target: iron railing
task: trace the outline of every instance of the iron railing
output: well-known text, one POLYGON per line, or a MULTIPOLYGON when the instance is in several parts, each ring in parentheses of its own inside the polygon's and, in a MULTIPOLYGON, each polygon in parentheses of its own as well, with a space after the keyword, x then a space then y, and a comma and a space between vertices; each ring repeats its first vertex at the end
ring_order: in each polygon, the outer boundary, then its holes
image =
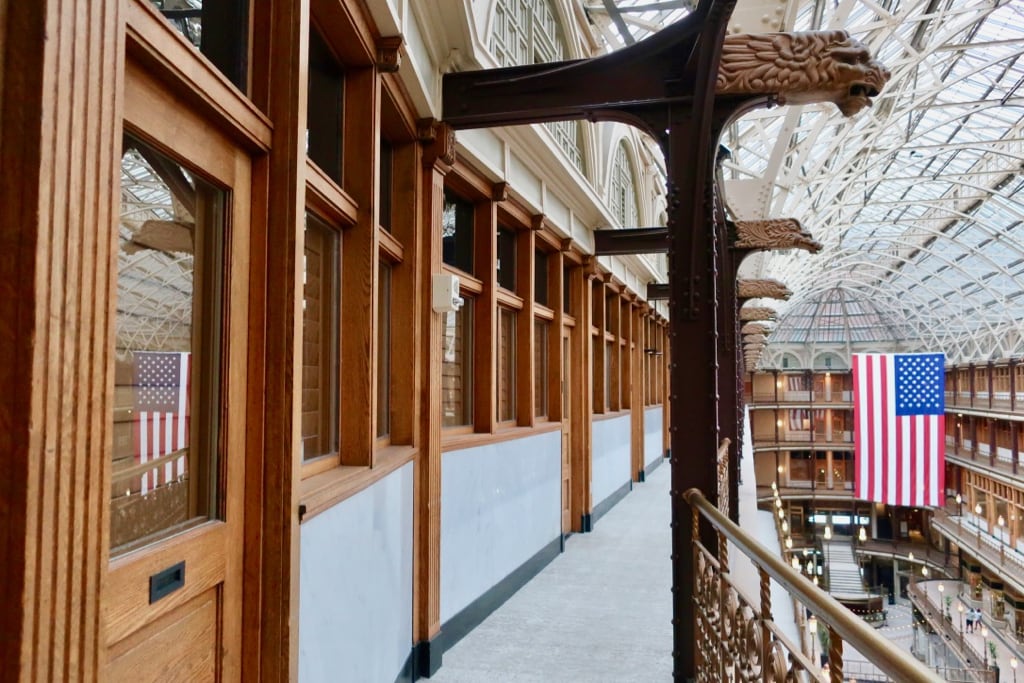
POLYGON ((789 682, 822 680, 820 668, 785 636, 772 617, 771 581, 775 580, 818 618, 828 634, 828 680, 835 683, 843 682, 843 644, 847 642, 894 681, 919 683, 938 682, 942 680, 908 653, 896 648, 872 628, 742 530, 707 500, 698 489, 690 489, 683 494, 692 509, 693 537, 696 665, 697 681, 712 683, 739 681, 789 682), (729 541, 753 562, 759 574, 760 594, 756 599, 748 597, 734 582, 729 571, 728 548, 729 541), (717 555, 700 542, 699 527, 701 517, 711 524, 717 535, 717 555))

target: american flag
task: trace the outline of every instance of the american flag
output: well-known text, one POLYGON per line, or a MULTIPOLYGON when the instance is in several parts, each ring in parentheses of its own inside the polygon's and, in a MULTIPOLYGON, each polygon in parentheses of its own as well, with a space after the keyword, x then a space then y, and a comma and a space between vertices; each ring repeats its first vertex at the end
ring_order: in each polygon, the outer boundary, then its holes
MULTIPOLYGON (((135 373, 137 421, 136 434, 136 451, 139 462, 144 463, 188 447, 190 411, 189 406, 189 386, 191 354, 187 352, 135 352, 135 373)), ((162 469, 156 468, 142 475, 141 493, 185 476, 186 458, 183 454, 176 459, 165 462, 162 469)))
POLYGON ((853 354, 856 473, 856 496, 861 499, 895 505, 920 506, 939 506, 943 504, 944 478, 944 354, 853 354))

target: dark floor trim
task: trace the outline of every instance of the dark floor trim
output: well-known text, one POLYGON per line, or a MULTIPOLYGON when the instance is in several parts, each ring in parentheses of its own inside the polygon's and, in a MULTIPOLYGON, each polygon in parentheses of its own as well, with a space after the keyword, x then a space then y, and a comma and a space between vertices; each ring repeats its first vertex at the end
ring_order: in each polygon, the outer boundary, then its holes
MULTIPOLYGON (((565 542, 561 533, 532 557, 442 625, 440 633, 430 644, 431 655, 437 650, 437 662, 440 667, 440 654, 451 648, 539 573, 562 552, 565 542)), ((436 669, 429 674, 424 673, 420 675, 429 676, 436 672, 436 669)))
POLYGON ((648 465, 642 471, 644 479, 648 476, 658 467, 664 462, 665 458, 663 457, 658 457, 648 465))
POLYGON ((591 532, 593 527, 591 513, 585 513, 581 515, 581 525, 580 529, 582 533, 587 533, 591 532))
POLYGON ((432 640, 419 642, 414 645, 404 668, 394 683, 411 683, 423 677, 429 678, 440 669, 442 661, 442 649, 440 645, 440 633, 432 640))
POLYGON ((628 481, 600 503, 595 506, 591 514, 592 520, 592 524, 596 524, 598 520, 631 491, 632 487, 632 481, 628 481))

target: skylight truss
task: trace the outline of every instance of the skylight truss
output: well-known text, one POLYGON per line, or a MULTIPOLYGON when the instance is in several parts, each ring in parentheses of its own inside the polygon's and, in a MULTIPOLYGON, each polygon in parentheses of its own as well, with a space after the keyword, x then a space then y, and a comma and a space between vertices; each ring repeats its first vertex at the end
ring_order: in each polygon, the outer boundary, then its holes
MULTIPOLYGON (((728 130, 723 140, 733 153, 725 168, 727 202, 740 218, 797 217, 826 245, 822 254, 774 254, 748 259, 743 274, 782 279, 794 292, 789 307, 823 299, 839 288, 854 300, 868 298, 896 318, 896 329, 918 335, 921 347, 944 350, 953 362, 1024 354, 1024 132, 1024 3, 992 0, 842 0, 838 2, 798 2, 790 7, 789 24, 793 29, 842 28, 861 40, 893 71, 892 79, 871 109, 848 121, 829 104, 779 108, 751 113, 728 130)), ((796 323, 783 315, 779 327, 796 323)))

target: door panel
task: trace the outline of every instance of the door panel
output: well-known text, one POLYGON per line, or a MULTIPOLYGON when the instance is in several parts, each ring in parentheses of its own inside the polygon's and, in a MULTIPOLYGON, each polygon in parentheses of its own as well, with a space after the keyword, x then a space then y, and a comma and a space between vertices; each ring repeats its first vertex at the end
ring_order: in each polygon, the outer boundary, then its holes
POLYGON ((132 638, 126 638, 111 650, 108 672, 110 681, 131 681, 137 683, 173 680, 185 681, 214 680, 218 671, 217 652, 218 612, 221 604, 219 588, 212 588, 136 632, 132 638))
POLYGON ((125 131, 121 161, 121 214, 114 229, 117 242, 117 297, 115 308, 114 448, 111 454, 110 527, 110 563, 103 594, 103 617, 108 649, 107 680, 237 680, 240 674, 241 592, 247 330, 251 164, 248 156, 132 64, 126 68, 125 131))

